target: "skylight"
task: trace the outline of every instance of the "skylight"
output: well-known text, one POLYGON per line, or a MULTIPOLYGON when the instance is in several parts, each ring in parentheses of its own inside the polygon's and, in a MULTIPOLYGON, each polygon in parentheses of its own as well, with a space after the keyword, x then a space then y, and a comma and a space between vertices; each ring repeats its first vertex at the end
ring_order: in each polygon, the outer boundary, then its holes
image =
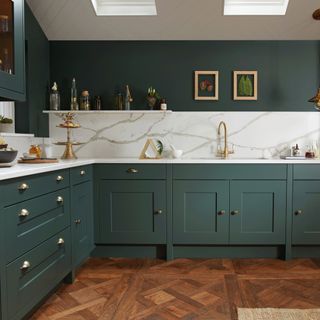
POLYGON ((157 12, 155 0, 91 0, 92 3, 97 16, 148 16, 157 15, 157 12))
POLYGON ((288 7, 289 0, 224 0, 224 15, 285 15, 288 7))

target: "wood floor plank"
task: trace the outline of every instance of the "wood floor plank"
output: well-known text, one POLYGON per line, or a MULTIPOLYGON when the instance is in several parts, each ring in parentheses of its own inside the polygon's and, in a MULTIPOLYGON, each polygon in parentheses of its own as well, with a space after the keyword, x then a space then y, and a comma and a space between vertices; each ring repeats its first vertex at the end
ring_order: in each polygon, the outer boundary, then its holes
POLYGON ((63 284, 32 316, 31 320, 138 320, 142 319, 157 320, 191 320, 195 319, 204 320, 212 319, 225 320, 237 320, 237 308, 242 307, 253 308, 257 307, 292 308, 320 308, 320 259, 305 259, 286 261, 270 259, 238 259, 234 260, 222 259, 180 259, 168 262, 160 260, 144 259, 127 259, 95 258, 89 260, 79 271, 75 283, 70 285, 63 284))

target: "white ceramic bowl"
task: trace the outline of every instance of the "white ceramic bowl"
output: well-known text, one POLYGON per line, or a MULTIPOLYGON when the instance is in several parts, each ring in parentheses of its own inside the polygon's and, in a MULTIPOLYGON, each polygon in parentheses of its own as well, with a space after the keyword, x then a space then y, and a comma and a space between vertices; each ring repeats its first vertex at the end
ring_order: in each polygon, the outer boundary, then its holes
POLYGON ((183 150, 180 150, 176 149, 172 151, 173 157, 176 158, 181 158, 181 157, 183 154, 183 150))

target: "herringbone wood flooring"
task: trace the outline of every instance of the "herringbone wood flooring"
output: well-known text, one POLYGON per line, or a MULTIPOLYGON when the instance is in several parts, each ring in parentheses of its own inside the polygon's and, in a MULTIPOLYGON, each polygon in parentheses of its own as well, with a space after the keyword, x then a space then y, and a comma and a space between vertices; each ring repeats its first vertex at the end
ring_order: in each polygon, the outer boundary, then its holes
POLYGON ((90 259, 79 272, 73 285, 62 285, 30 319, 37 320, 93 320, 97 319, 106 320, 144 319, 155 320, 198 319, 237 320, 237 307, 314 308, 320 308, 320 260, 310 259, 286 261, 266 259, 250 260, 238 260, 210 259, 204 260, 182 259, 166 262, 159 260, 127 259, 90 259))

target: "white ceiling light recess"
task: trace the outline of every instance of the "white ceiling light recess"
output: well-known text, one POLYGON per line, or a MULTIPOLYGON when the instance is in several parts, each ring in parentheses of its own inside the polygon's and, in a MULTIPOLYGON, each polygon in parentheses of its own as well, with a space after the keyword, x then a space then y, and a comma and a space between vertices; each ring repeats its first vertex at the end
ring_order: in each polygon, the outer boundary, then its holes
POLYGON ((157 15, 157 12, 155 0, 91 0, 92 3, 97 16, 152 16, 157 15))
POLYGON ((288 7, 289 0, 224 0, 224 15, 285 15, 288 7))

